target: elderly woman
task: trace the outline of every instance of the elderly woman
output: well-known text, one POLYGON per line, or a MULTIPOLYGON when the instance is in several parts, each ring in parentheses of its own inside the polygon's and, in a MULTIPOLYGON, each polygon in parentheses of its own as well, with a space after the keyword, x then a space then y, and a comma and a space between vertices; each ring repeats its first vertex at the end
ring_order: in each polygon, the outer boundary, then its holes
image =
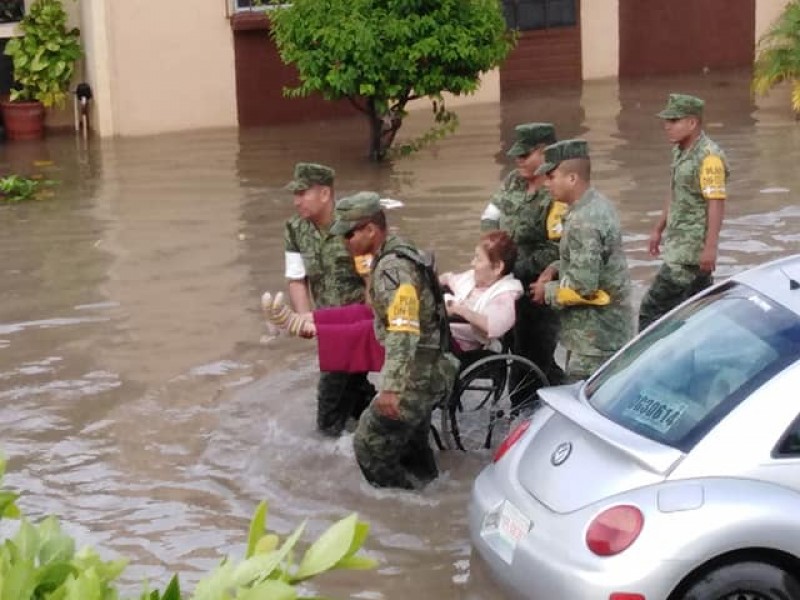
MULTIPOLYGON (((500 337, 510 330, 515 321, 515 301, 524 292, 521 283, 511 275, 517 256, 516 245, 505 231, 492 231, 482 236, 476 246, 470 270, 460 273, 446 273, 440 276, 440 282, 444 289, 447 313, 451 318, 450 327, 455 354, 468 354, 472 351, 484 349, 500 350, 500 337)), ((315 310, 309 316, 296 314, 285 304, 281 292, 273 298, 266 292, 262 298, 262 305, 269 320, 292 335, 317 339, 320 370, 353 372, 380 371, 384 358, 384 350, 374 337, 372 309, 367 305, 361 304, 315 310)))

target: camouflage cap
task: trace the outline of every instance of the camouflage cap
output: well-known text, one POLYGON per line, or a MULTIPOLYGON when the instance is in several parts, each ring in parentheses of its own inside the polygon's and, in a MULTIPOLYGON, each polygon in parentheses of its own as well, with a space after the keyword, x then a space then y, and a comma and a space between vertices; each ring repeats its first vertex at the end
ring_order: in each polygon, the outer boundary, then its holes
POLYGON ((321 164, 300 162, 296 164, 294 170, 293 180, 286 185, 286 189, 293 192, 300 192, 309 189, 314 185, 333 186, 335 171, 329 167, 321 164))
POLYGON ((507 155, 511 157, 519 157, 530 153, 537 145, 544 144, 548 145, 556 142, 555 127, 549 123, 527 123, 515 126, 515 140, 513 144, 507 152, 507 155))
POLYGON ((663 119, 678 119, 690 116, 694 116, 701 117, 704 109, 704 100, 691 95, 674 93, 669 95, 666 107, 656 115, 663 119))
POLYGON ((334 215, 334 222, 331 227, 330 232, 335 235, 344 235, 354 228, 365 219, 374 215, 383 210, 380 200, 379 193, 363 191, 343 198, 336 203, 334 215))
POLYGON ((551 172, 563 161, 571 159, 585 158, 589 158, 588 144, 585 140, 579 139, 571 139, 555 143, 546 147, 544 151, 544 163, 538 167, 535 173, 537 175, 543 175, 551 172))

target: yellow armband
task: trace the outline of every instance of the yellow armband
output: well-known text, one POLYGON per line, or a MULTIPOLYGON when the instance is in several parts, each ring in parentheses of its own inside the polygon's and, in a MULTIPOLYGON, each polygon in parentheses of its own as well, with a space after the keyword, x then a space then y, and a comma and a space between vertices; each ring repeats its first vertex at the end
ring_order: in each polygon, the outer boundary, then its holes
POLYGON ((355 269, 358 274, 363 277, 370 275, 372 265, 373 257, 371 254, 366 254, 364 255, 359 255, 353 257, 355 269))
POLYGON ((402 332, 420 335, 419 310, 419 301, 417 292, 414 286, 408 283, 403 283, 396 290, 387 311, 387 326, 386 330, 389 332, 402 332))
POLYGON ((710 155, 705 157, 701 165, 700 172, 700 186, 703 197, 707 200, 720 200, 726 198, 726 184, 725 167, 720 157, 715 155, 710 155))
POLYGON ((574 290, 570 288, 560 287, 556 294, 556 299, 559 304, 563 306, 576 306, 583 305, 604 306, 610 304, 611 298, 609 294, 602 290, 598 290, 588 297, 583 297, 574 290))
POLYGON ((552 203, 546 219, 547 236, 549 240, 554 241, 560 240, 563 230, 563 218, 568 206, 566 203, 555 200, 552 203))

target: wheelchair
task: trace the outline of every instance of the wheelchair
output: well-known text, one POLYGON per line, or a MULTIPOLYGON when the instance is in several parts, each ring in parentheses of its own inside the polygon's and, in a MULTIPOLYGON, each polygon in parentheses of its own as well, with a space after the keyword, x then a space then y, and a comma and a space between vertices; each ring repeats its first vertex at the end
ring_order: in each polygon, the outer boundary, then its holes
POLYGON ((490 452, 502 442, 516 423, 532 413, 539 405, 537 389, 549 385, 547 377, 537 365, 525 357, 511 353, 508 335, 503 341, 502 351, 479 350, 456 354, 462 363, 452 391, 449 396, 441 402, 434 413, 432 422, 434 438, 440 449, 458 449, 467 452, 490 452))

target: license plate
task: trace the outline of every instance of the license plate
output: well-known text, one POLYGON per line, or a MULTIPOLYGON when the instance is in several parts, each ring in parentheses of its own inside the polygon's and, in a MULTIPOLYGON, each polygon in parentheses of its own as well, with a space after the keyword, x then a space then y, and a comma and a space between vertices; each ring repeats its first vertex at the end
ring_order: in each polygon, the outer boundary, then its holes
POLYGON ((513 504, 506 500, 501 503, 498 507, 488 512, 484 517, 482 525, 481 535, 498 553, 506 562, 510 563, 517 543, 529 533, 532 527, 532 522, 513 504))

